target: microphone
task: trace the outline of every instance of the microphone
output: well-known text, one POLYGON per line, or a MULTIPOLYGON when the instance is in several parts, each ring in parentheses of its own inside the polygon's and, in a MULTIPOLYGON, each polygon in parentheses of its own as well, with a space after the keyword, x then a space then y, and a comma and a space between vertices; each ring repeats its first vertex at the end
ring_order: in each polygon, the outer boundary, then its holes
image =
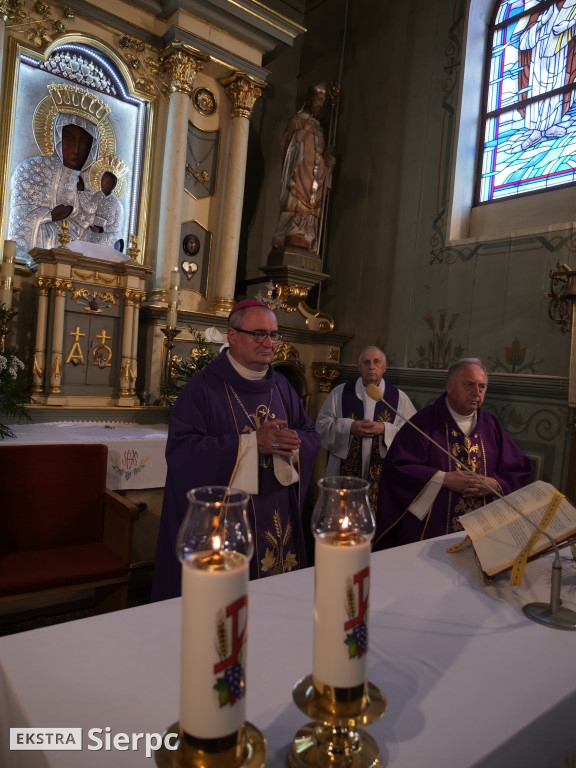
POLYGON ((407 419, 385 400, 378 386, 369 383, 366 387, 366 394, 377 402, 381 401, 405 422, 457 464, 459 468, 473 475, 488 491, 491 495, 495 495, 501 499, 523 519, 540 532, 551 544, 555 552, 554 562, 552 568, 550 603, 535 602, 527 604, 523 607, 523 611, 526 616, 536 622, 559 629, 576 630, 576 612, 562 606, 560 597, 561 583, 561 572, 560 551, 556 540, 543 528, 533 521, 503 494, 491 487, 483 478, 457 459, 447 450, 414 423, 407 419))

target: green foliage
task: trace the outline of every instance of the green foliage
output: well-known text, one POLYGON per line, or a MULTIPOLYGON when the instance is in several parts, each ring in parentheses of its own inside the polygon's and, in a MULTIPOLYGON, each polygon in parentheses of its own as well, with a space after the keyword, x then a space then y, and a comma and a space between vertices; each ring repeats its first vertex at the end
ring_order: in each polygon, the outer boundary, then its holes
MULTIPOLYGON (((30 401, 27 378, 24 372, 24 364, 16 355, 13 349, 0 350, 0 419, 3 414, 9 416, 30 421, 30 416, 24 405, 30 401)), ((0 340, 5 337, 8 319, 8 309, 3 303, 0 307, 0 340)), ((0 423, 0 440, 15 436, 9 426, 0 423)))
POLYGON ((172 361, 171 375, 171 379, 169 383, 163 385, 163 395, 168 398, 169 402, 174 403, 181 389, 188 380, 196 373, 205 367, 217 356, 216 352, 212 351, 211 345, 207 342, 203 332, 189 326, 189 331, 192 337, 194 346, 188 355, 181 359, 175 356, 172 361))

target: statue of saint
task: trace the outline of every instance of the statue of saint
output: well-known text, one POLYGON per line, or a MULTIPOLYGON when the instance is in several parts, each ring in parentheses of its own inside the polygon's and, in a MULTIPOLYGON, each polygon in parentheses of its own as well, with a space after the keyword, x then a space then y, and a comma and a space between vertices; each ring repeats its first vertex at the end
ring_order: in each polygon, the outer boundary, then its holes
POLYGON ((330 186, 331 174, 335 161, 331 149, 326 147, 324 133, 318 118, 326 100, 327 86, 323 82, 309 89, 303 107, 289 119, 282 137, 282 171, 279 221, 272 242, 273 247, 277 249, 291 246, 317 252, 320 221, 327 190, 330 186))

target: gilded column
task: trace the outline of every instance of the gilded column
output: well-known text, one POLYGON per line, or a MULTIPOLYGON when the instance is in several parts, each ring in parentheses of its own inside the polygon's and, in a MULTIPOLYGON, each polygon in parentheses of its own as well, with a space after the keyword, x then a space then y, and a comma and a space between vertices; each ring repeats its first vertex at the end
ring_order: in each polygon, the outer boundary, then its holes
POLYGON ((54 278, 53 282, 55 297, 52 339, 51 364, 49 374, 49 394, 61 394, 63 343, 65 308, 65 303, 66 291, 71 289, 71 281, 66 280, 59 278, 54 278))
POLYGON ((5 36, 6 22, 8 18, 8 0, 0 0, 0 99, 2 96, 2 92, 1 85, 3 81, 3 56, 5 41, 5 36))
POLYGON ((123 292, 124 304, 124 320, 121 353, 120 388, 119 393, 120 397, 125 397, 130 395, 130 367, 132 351, 132 341, 134 321, 134 311, 133 290, 127 289, 123 292))
POLYGON ((203 60, 186 46, 179 43, 172 43, 172 52, 163 57, 163 63, 170 76, 170 98, 165 141, 161 196, 156 274, 157 286, 167 291, 170 270, 177 265, 178 260, 183 190, 184 186, 188 128, 189 102, 196 74, 203 67, 203 60))
POLYGON ((137 363, 137 352, 138 340, 140 303, 145 297, 145 293, 141 291, 137 292, 134 292, 134 299, 133 297, 134 308, 133 329, 130 368, 130 395, 136 395, 137 363))
POLYGON ((211 302, 211 309, 228 312, 234 304, 234 291, 235 287, 246 169, 246 161, 249 131, 249 122, 255 102, 261 95, 266 84, 262 81, 258 81, 242 73, 237 73, 220 81, 232 103, 229 151, 219 244, 219 255, 214 297, 211 302))
POLYGON ((43 277, 39 277, 36 281, 38 303, 35 346, 33 366, 33 393, 42 393, 44 390, 44 376, 46 356, 46 341, 48 298, 52 284, 50 279, 43 277))

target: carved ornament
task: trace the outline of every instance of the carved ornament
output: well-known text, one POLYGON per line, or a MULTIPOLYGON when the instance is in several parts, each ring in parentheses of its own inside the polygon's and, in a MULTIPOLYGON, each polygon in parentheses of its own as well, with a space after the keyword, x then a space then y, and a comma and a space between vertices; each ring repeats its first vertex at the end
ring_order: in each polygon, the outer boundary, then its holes
POLYGON ((280 342, 276 348, 274 356, 274 362, 282 361, 289 362, 294 364, 303 371, 305 370, 305 366, 300 360, 298 350, 291 344, 287 342, 280 342))
POLYGON ((235 73, 234 75, 224 78, 219 81, 221 85, 225 88, 226 93, 232 103, 231 117, 243 117, 249 119, 252 117, 252 111, 255 103, 262 94, 263 90, 266 86, 265 82, 250 77, 242 73, 235 73))
POLYGON ((194 55, 180 46, 166 55, 162 57, 161 61, 164 69, 168 72, 170 79, 169 89, 172 93, 177 92, 184 93, 191 97, 193 90, 194 82, 196 75, 203 67, 203 60, 198 56, 194 55))
POLYGON ((322 364, 316 364, 312 366, 312 373, 313 377, 319 380, 319 391, 323 393, 329 393, 335 380, 339 377, 340 373, 339 367, 322 364))

